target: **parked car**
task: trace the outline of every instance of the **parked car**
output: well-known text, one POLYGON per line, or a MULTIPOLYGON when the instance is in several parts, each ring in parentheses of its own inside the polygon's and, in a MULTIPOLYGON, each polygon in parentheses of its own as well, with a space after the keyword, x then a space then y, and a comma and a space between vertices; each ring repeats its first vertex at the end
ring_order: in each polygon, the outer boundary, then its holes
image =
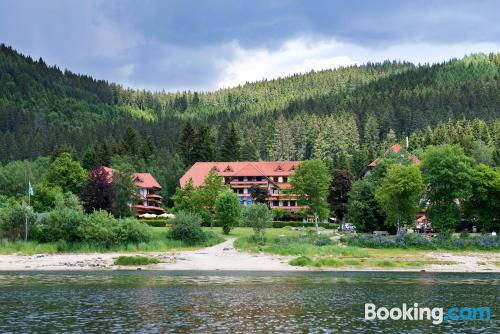
POLYGON ((356 232, 356 227, 351 223, 341 223, 339 227, 339 231, 350 232, 356 232))

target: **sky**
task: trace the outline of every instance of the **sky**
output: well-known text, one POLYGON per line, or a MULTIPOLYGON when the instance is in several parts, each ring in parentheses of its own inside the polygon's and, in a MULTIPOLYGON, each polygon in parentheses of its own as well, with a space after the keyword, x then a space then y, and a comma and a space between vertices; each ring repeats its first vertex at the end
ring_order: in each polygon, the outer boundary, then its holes
POLYGON ((249 1, 227 0, 161 0, 105 0, 0 0, 0 42, 36 59, 42 57, 47 64, 139 89, 174 91, 188 90, 209 91, 263 79, 270 79, 298 73, 387 60, 404 60, 416 63, 434 63, 478 52, 500 52, 500 1, 471 0, 395 1, 382 0, 370 1, 346 0, 342 1, 256 0, 249 1))

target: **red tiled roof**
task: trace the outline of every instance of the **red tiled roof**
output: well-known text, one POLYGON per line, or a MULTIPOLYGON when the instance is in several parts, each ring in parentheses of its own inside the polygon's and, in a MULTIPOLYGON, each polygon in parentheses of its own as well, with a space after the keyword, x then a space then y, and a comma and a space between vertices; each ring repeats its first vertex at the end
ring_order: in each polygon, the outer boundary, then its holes
POLYGON ((161 189, 160 185, 150 173, 134 173, 133 176, 134 184, 139 187, 144 188, 150 188, 161 189))
MULTIPOLYGON (((153 176, 149 173, 134 173, 132 177, 135 185, 142 188, 150 188, 161 189, 160 185, 153 176)), ((104 166, 99 166, 101 167, 97 167, 94 171, 98 170, 99 169, 103 169, 107 172, 109 176, 108 179, 110 183, 112 182, 114 169, 104 166)))
POLYGON ((244 162, 197 162, 181 177, 180 184, 182 187, 186 185, 191 178, 194 186, 202 186, 206 177, 212 169, 216 170, 219 176, 284 176, 288 176, 292 174, 296 166, 301 161, 255 162, 248 161, 244 162))
MULTIPOLYGON (((385 152, 385 156, 387 156, 392 153, 396 154, 400 152, 401 150, 401 145, 397 143, 393 145, 392 145, 390 149, 389 149, 385 152)), ((406 154, 408 154, 408 158, 416 165, 420 165, 421 161, 415 156, 409 153, 406 154)), ((382 158, 378 157, 369 164, 368 167, 372 169, 375 168, 378 163, 382 158)))

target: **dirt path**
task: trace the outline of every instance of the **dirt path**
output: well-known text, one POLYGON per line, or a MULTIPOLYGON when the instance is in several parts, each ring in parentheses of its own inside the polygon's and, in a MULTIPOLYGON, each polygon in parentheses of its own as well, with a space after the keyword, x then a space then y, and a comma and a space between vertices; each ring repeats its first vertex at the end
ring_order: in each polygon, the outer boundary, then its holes
POLYGON ((136 266, 122 267, 113 265, 115 259, 120 256, 146 255, 160 260, 160 264, 150 265, 142 268, 149 269, 172 270, 225 270, 270 271, 303 271, 309 268, 288 266, 289 258, 260 254, 252 254, 235 250, 233 245, 236 238, 230 238, 223 242, 214 246, 192 251, 165 252, 109 253, 89 253, 71 254, 67 253, 57 254, 38 254, 30 256, 25 256, 14 254, 0 255, 0 271, 37 270, 94 270, 117 269, 136 269, 136 266))
POLYGON ((303 271, 309 269, 302 267, 296 267, 288 265, 289 258, 262 254, 254 254, 237 251, 234 247, 235 238, 229 238, 223 243, 210 247, 195 251, 190 251, 178 252, 174 254, 176 261, 173 263, 160 263, 154 267, 169 270, 234 270, 263 271, 303 271))

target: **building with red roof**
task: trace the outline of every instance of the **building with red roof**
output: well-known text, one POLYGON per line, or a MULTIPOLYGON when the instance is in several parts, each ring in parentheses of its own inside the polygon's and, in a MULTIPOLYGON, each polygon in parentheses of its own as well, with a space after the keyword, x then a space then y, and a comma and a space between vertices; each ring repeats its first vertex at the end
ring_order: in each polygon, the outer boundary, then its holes
POLYGON ((250 188, 257 187, 267 190, 267 195, 266 200, 270 208, 288 210, 286 211, 295 212, 308 208, 298 204, 298 196, 284 191, 290 188, 289 178, 294 172, 296 167, 301 161, 256 162, 254 161, 247 161, 243 162, 197 162, 180 178, 180 186, 183 187, 191 180, 195 187, 202 186, 206 177, 207 177, 211 170, 215 170, 218 176, 222 177, 225 184, 230 186, 233 191, 239 196, 241 205, 249 205, 255 200, 250 193, 250 188))
POLYGON ((383 158, 386 158, 391 156, 395 156, 401 159, 405 159, 409 160, 414 164, 418 166, 422 163, 418 158, 410 153, 405 149, 403 149, 399 143, 394 144, 385 152, 383 157, 379 157, 374 160, 369 164, 367 166, 364 171, 363 176, 369 174, 377 165, 383 158))
MULTIPOLYGON (((137 189, 137 195, 136 193, 137 200, 135 203, 131 203, 131 206, 135 211, 137 215, 148 214, 156 214, 156 215, 165 213, 165 210, 161 207, 162 199, 162 196, 156 193, 162 189, 160 185, 154 177, 149 173, 134 173, 132 176, 133 182, 137 189)), ((106 166, 102 166, 91 172, 91 176, 97 169, 104 169, 108 175, 108 182, 112 183, 114 170, 106 166)))

